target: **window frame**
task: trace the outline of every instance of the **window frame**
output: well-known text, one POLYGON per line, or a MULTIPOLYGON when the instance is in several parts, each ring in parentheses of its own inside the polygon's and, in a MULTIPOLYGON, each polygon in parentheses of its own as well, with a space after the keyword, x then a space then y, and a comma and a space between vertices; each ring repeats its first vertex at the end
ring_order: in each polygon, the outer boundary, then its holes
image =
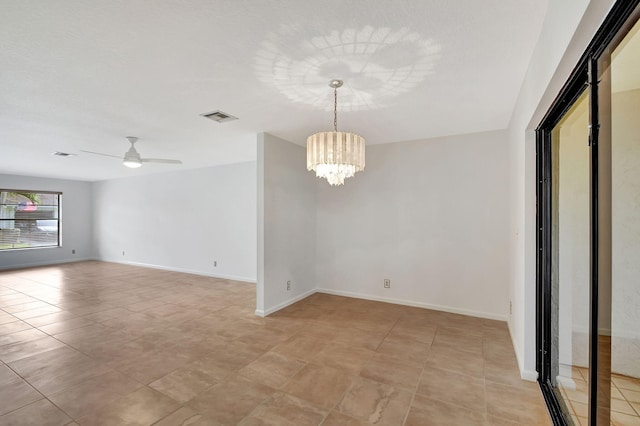
MULTIPOLYGON (((49 195, 55 195, 57 198, 57 214, 55 218, 45 220, 53 220, 57 221, 56 242, 48 245, 40 245, 25 247, 10 247, 4 248, 0 247, 0 253, 5 252, 25 250, 33 250, 57 248, 62 247, 62 198, 63 192, 59 191, 41 190, 30 190, 6 188, 0 188, 0 193, 36 194, 49 195)), ((0 208, 4 205, 9 205, 7 204, 0 204, 0 208)))

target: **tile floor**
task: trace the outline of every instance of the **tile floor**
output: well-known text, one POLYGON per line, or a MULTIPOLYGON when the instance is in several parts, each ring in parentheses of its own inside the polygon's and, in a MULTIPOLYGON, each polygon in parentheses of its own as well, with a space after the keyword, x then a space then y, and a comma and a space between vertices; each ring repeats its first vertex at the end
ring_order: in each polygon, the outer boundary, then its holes
MULTIPOLYGON (((625 376, 617 374, 612 374, 611 391, 611 420, 610 424, 613 426, 640 426, 640 379, 625 376)), ((588 426, 588 368, 572 367, 572 377, 576 385, 576 389, 570 389, 559 387, 566 405, 570 412, 573 421, 576 426, 588 426)))
POLYGON ((316 294, 266 318, 255 317, 255 285, 218 279, 101 262, 85 262, 0 272, 0 425, 295 425, 525 425, 550 424, 537 384, 520 380, 506 323, 396 305, 316 294))

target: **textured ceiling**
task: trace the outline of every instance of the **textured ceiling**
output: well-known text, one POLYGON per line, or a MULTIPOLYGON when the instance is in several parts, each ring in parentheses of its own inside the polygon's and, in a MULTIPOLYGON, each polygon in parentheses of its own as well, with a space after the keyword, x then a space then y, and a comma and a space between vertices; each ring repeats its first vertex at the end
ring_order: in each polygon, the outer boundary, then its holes
POLYGON ((221 1, 172 0, 46 1, 3 1, 0 27, 0 173, 96 180, 253 160, 256 156, 256 133, 264 131, 302 145, 308 134, 332 128, 332 93, 327 81, 341 77, 346 83, 338 92, 338 128, 365 135, 368 145, 506 128, 546 11, 547 0, 427 0, 221 1), (122 156, 129 146, 124 136, 139 136, 137 147, 143 157, 182 159, 182 166, 150 164, 135 170, 124 168, 117 159, 81 153, 80 149, 122 156), (220 125, 199 115, 219 109, 240 119, 220 125), (79 154, 68 158, 50 156, 52 150, 79 154))

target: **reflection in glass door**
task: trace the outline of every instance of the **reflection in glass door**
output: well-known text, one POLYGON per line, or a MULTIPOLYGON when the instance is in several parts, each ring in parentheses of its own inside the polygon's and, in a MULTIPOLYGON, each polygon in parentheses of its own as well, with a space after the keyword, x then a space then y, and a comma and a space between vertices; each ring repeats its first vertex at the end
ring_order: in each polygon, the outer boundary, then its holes
POLYGON ((573 418, 575 424, 579 424, 578 415, 588 416, 589 345, 590 227, 589 204, 590 200, 589 102, 588 92, 586 89, 551 132, 552 229, 551 282, 553 293, 551 327, 554 338, 551 344, 551 384, 568 418, 573 418))
POLYGON ((610 269, 610 286, 605 288, 601 319, 599 333, 601 345, 601 357, 610 371, 610 381, 599 378, 599 383, 610 390, 609 400, 611 424, 640 425, 640 22, 636 22, 622 40, 614 40, 610 49, 605 50, 599 62, 599 97, 603 99, 600 113, 602 125, 600 147, 608 145, 609 173, 601 177, 603 186, 610 188, 610 194, 607 200, 610 204, 610 233, 608 237, 610 269))

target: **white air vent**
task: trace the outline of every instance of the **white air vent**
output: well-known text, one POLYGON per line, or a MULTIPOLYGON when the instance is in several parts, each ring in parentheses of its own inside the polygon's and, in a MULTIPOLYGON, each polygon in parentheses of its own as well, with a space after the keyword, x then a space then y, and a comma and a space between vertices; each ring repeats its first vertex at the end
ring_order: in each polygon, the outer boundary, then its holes
POLYGON ((56 152, 52 152, 49 154, 55 156, 66 157, 75 156, 77 154, 73 154, 64 152, 54 151, 56 152))
POLYGON ((200 114, 204 117, 210 119, 219 123, 235 120, 239 119, 238 118, 230 115, 221 111, 216 111, 208 113, 204 114, 200 114))

